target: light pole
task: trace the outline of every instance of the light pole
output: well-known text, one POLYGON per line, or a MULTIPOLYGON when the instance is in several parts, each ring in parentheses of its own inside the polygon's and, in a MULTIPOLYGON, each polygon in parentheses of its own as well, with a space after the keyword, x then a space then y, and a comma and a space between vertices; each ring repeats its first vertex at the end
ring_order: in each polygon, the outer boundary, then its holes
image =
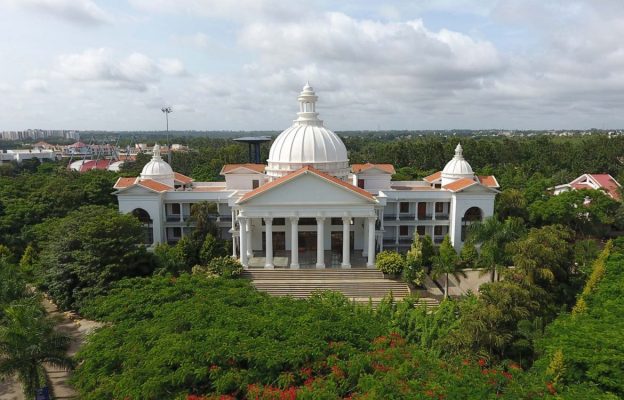
POLYGON ((172 156, 171 151, 171 146, 169 140, 168 116, 168 115, 173 112, 173 110, 171 106, 167 106, 160 109, 166 116, 166 121, 167 139, 168 159, 168 163, 171 164, 171 160, 172 156))

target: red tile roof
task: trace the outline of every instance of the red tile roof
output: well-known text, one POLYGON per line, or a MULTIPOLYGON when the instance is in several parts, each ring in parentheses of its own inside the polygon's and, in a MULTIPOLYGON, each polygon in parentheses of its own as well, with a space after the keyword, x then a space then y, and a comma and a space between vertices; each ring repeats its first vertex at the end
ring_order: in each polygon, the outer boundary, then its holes
POLYGON ((165 191, 172 190, 173 188, 159 182, 149 179, 138 181, 136 185, 159 192, 163 192, 165 191))
POLYGON ((105 160, 88 160, 82 163, 80 167, 80 172, 84 172, 89 171, 94 169, 101 170, 106 170, 110 165, 113 161, 104 159, 105 160))
POLYGON ((396 172, 394 166, 391 164, 380 164, 367 163, 363 164, 352 164, 351 167, 353 173, 358 173, 366 171, 375 168, 382 171, 386 173, 393 174, 396 172))
POLYGON ((222 167, 220 174, 223 175, 231 172, 239 168, 244 168, 252 171, 258 173, 264 173, 266 165, 262 164, 244 163, 246 164, 227 164, 222 167))
POLYGON ((590 174, 591 177, 614 199, 619 200, 620 198, 619 188, 621 187, 619 183, 609 174, 590 174))
POLYGON ((241 197, 238 202, 241 203, 259 194, 267 191, 299 176, 307 173, 311 173, 354 192, 370 200, 375 201, 375 197, 367 191, 356 186, 352 185, 337 178, 320 171, 310 166, 305 166, 305 167, 263 185, 247 193, 241 197))
POLYGON ((174 172, 174 177, 175 181, 182 182, 180 183, 187 184, 193 182, 193 179, 180 173, 176 172, 174 172))
POLYGON ((423 180, 427 182, 432 183, 441 179, 441 171, 438 171, 433 174, 426 177, 423 180))
POLYGON ((137 179, 136 177, 120 177, 114 185, 113 187, 116 189, 120 189, 128 187, 134 185, 137 179))
POLYGON ((442 188, 445 189, 455 192, 462 190, 475 184, 477 184, 477 182, 471 179, 467 178, 462 178, 453 182, 443 186, 442 188))
POLYGON ((493 175, 489 176, 479 176, 477 177, 480 183, 485 186, 493 188, 499 188, 500 186, 497 181, 495 177, 493 175))

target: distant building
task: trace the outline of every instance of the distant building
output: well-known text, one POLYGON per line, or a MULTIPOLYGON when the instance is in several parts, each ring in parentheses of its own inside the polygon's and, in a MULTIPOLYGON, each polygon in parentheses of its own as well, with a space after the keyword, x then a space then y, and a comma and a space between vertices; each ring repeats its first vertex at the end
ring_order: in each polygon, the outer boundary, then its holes
POLYGON ((621 185, 609 174, 583 174, 569 183, 558 185, 552 188, 554 196, 555 195, 572 190, 588 189, 601 190, 615 200, 621 201, 620 191, 621 185))
POLYGON ((57 154, 52 150, 28 149, 20 149, 18 150, 6 150, 6 152, 0 153, 0 162, 5 163, 15 161, 19 163, 25 160, 36 159, 41 161, 48 160, 53 161, 57 159, 57 154))
POLYGON ((277 136, 271 147, 267 164, 225 164, 221 170, 226 182, 195 182, 188 177, 174 172, 169 164, 162 159, 159 145, 153 148, 153 158, 144 168, 139 177, 121 178, 114 185, 121 213, 134 213, 145 225, 147 243, 175 242, 190 232, 189 218, 192 205, 204 201, 216 203, 217 211, 214 217, 222 237, 232 238, 232 255, 240 259, 245 268, 258 266, 270 269, 276 266, 294 268, 306 267, 319 268, 362 266, 373 267, 376 253, 384 249, 407 250, 415 232, 432 237, 439 244, 447 234, 457 250, 464 243, 466 227, 493 214, 498 182, 494 176, 476 176, 468 162, 464 159, 461 144, 456 147, 454 156, 442 170, 420 181, 391 181, 395 166, 388 164, 349 164, 347 149, 339 137, 324 126, 315 109, 317 98, 311 86, 306 85, 298 97, 299 111, 293 125, 277 136))

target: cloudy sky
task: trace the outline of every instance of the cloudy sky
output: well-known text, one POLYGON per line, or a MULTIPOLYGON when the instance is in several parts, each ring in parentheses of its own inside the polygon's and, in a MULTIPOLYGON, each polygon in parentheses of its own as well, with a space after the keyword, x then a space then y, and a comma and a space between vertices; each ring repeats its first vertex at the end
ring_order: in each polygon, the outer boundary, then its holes
POLYGON ((127 130, 163 129, 164 120, 160 107, 172 105, 171 129, 220 130, 285 129, 295 117, 297 94, 308 79, 320 97, 318 108, 328 127, 335 130, 494 128, 624 128, 624 0, 397 0, 393 1, 357 0, 325 1, 251 0, 0 0, 0 130, 35 128, 127 130))

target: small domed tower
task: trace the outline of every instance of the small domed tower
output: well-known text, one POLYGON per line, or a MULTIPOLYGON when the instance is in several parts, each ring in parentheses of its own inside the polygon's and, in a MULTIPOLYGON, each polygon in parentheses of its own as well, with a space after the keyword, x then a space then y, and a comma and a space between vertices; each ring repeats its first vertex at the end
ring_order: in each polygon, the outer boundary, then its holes
POLYGON ((461 144, 458 144, 455 150, 455 155, 452 160, 449 161, 444 168, 441 175, 442 180, 441 184, 443 186, 453 182, 459 179, 464 178, 475 179, 474 173, 469 163, 464 159, 463 154, 463 150, 461 144))
POLYGON ((175 183, 175 175, 170 165, 162 159, 160 152, 160 146, 156 143, 153 149, 153 156, 150 162, 145 165, 140 175, 140 180, 150 179, 161 183, 171 187, 173 190, 175 183))

